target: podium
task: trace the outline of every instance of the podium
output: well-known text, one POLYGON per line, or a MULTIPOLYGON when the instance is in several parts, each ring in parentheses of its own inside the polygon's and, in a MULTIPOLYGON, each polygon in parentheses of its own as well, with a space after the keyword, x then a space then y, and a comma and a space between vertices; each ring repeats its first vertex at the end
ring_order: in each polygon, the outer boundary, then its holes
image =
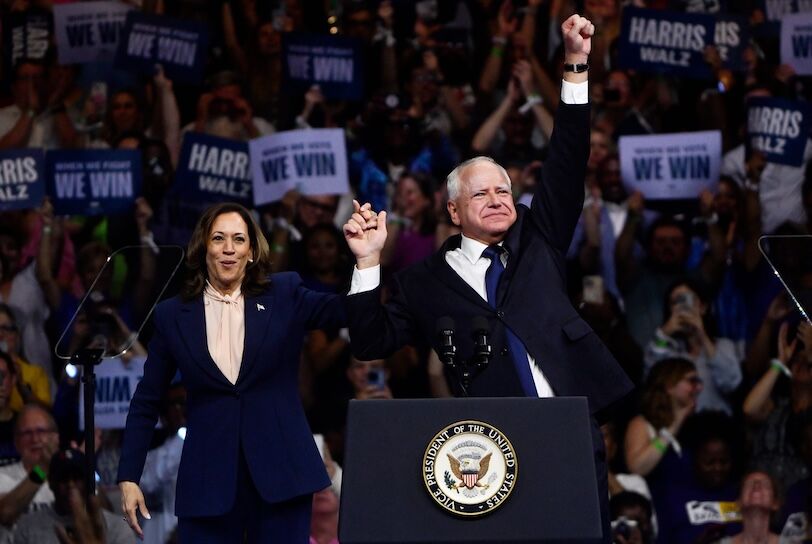
POLYGON ((349 407, 339 532, 341 544, 550 543, 601 543, 601 525, 587 400, 581 397, 557 398, 474 398, 352 401, 349 407), (462 502, 478 501, 481 494, 483 503, 469 505, 462 502), (496 475, 501 465, 509 475, 496 475), (459 428, 477 431, 472 435, 459 428))

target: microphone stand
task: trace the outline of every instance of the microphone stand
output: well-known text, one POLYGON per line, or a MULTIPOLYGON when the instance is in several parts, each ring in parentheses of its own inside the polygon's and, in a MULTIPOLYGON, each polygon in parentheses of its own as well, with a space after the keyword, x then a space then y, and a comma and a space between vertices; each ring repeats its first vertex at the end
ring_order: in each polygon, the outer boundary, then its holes
POLYGON ((488 340, 489 332, 487 328, 487 320, 474 318, 475 336, 475 356, 468 360, 457 360, 456 353, 457 349, 453 342, 454 326, 452 318, 441 318, 440 333, 442 340, 438 356, 443 363, 453 369, 457 376, 458 384, 461 388, 463 397, 469 397, 469 390, 474 376, 480 373, 489 362, 492 352, 492 347, 488 340))
POLYGON ((96 381, 95 366, 101 363, 105 351, 104 347, 86 347, 77 351, 70 361, 77 367, 82 366, 82 372, 84 417, 85 471, 85 492, 87 500, 95 494, 95 454, 95 413, 94 406, 96 381))

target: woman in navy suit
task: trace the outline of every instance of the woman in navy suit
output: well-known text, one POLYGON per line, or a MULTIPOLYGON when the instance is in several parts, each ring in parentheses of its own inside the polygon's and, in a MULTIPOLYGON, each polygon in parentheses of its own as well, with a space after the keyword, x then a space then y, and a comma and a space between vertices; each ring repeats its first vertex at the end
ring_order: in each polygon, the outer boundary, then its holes
POLYGON ((200 219, 190 240, 186 262, 190 275, 182 295, 158 304, 154 312, 155 328, 142 378, 132 399, 127 420, 118 475, 123 507, 129 525, 141 536, 138 515, 150 517, 138 484, 159 412, 160 399, 178 370, 187 391, 187 430, 177 482, 175 513, 179 519, 178 532, 182 543, 282 542, 287 543, 308 543, 312 493, 330 484, 308 426, 297 391, 298 366, 303 339, 307 329, 344 327, 345 318, 340 297, 309 291, 294 272, 270 275, 269 245, 249 212, 239 204, 223 203, 209 208, 200 219))

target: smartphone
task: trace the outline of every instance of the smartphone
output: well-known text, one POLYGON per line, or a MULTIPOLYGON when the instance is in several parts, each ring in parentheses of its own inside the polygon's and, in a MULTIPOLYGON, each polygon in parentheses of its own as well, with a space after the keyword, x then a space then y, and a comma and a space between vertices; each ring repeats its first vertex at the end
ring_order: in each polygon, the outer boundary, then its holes
POLYGON ((584 277, 582 281, 583 301, 586 303, 601 305, 604 303, 604 286, 603 277, 596 275, 590 275, 584 277))
POLYGON ((683 311, 693 311, 695 304, 695 298, 693 293, 688 292, 684 292, 677 295, 674 300, 674 307, 683 311))
POLYGON ((368 372, 367 377, 368 384, 376 387, 379 389, 384 389, 386 385, 385 380, 385 368, 373 368, 368 372))

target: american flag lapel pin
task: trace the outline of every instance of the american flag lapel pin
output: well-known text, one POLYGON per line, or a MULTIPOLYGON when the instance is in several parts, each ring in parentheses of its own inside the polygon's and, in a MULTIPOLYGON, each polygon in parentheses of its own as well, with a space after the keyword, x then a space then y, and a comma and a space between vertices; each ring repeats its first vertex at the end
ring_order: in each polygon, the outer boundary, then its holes
POLYGON ((261 303, 256 303, 257 310, 260 311, 264 311, 265 309, 264 305, 260 304, 261 303))

